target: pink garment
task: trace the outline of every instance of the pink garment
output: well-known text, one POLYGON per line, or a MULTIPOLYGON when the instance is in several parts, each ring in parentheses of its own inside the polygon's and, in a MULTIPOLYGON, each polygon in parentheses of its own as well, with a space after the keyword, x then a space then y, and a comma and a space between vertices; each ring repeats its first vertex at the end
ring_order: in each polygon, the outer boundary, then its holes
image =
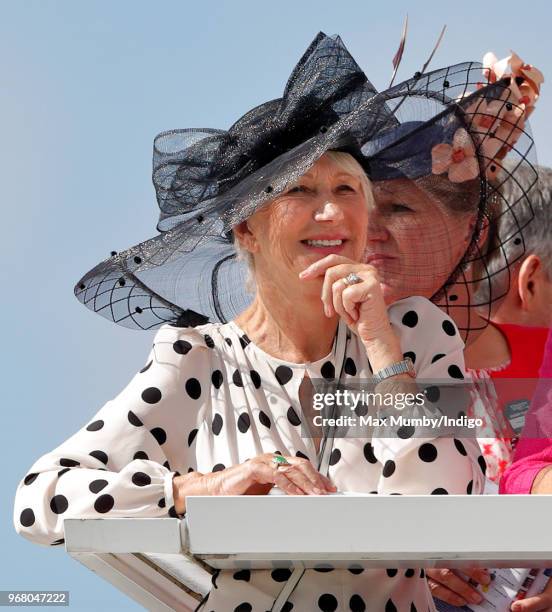
MULTIPOLYGON (((536 477, 541 470, 552 465, 552 430, 551 426, 552 418, 552 394, 548 392, 552 382, 545 379, 538 387, 532 402, 532 406, 528 413, 525 426, 515 451, 513 463, 505 472, 500 482, 499 490, 500 494, 526 494, 531 493, 531 488, 536 477)), ((552 327, 549 332, 545 348, 543 363, 539 372, 539 378, 546 379, 552 378, 552 327)))

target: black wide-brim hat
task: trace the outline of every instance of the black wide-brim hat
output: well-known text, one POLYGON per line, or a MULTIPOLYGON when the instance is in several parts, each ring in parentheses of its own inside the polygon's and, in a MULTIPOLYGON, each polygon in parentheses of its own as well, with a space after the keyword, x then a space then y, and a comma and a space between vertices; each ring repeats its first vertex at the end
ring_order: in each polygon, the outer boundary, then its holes
MULTIPOLYGON (((75 286, 75 295, 85 306, 122 326, 139 329, 154 329, 166 323, 192 327, 211 321, 230 321, 253 300, 245 288, 247 272, 244 262, 236 258, 231 229, 268 203, 304 173, 328 150, 346 151, 355 157, 374 181, 402 177, 413 181, 431 170, 432 148, 439 143, 452 143, 459 128, 465 129, 473 142, 478 168, 474 208, 478 214, 471 244, 449 280, 454 282, 473 252, 491 192, 487 178, 490 160, 481 145, 483 136, 472 128, 467 109, 472 109, 474 101, 504 100, 508 83, 503 81, 476 88, 481 79, 481 63, 471 62, 421 74, 382 92, 377 92, 339 38, 318 34, 294 69, 280 98, 264 103, 246 113, 227 130, 185 129, 162 132, 154 140, 153 179, 160 211, 157 236, 111 256, 89 271, 75 286)), ((533 143, 526 131, 516 145, 530 152, 533 143)), ((526 153, 520 155, 520 164, 526 160, 526 153)))

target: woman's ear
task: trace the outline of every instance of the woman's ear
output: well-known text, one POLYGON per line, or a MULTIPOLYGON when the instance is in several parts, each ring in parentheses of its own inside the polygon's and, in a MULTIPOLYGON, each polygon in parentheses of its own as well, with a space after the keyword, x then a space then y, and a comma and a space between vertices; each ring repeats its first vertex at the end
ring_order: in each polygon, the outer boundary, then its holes
POLYGON ((539 281, 543 272, 542 264, 539 257, 534 254, 530 254, 525 258, 520 267, 517 280, 517 287, 519 298, 521 302, 521 306, 523 310, 530 310, 535 300, 539 281))
POLYGON ((247 220, 240 223, 232 228, 236 241, 239 243, 240 247, 252 253, 256 252, 258 250, 258 246, 256 238, 249 225, 247 220))

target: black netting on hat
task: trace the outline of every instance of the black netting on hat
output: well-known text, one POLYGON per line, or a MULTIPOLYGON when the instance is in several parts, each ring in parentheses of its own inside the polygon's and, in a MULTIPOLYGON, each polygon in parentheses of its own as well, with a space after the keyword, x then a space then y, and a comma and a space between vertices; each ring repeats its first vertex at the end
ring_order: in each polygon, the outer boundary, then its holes
MULTIPOLYGON (((228 130, 178 130, 162 133, 155 139, 153 178, 160 210, 159 235, 105 260, 84 276, 74 289, 78 299, 91 309, 122 325, 149 330, 167 322, 194 326, 209 320, 230 321, 249 304, 253 296, 245 290, 246 265, 235 256, 231 229, 280 195, 330 149, 348 152, 362 165, 372 182, 375 197, 370 210, 366 259, 378 268, 390 300, 411 295, 425 295, 444 305, 453 314, 471 311, 474 289, 489 281, 484 265, 483 232, 499 198, 511 212, 528 199, 525 192, 513 202, 501 187, 505 180, 514 180, 519 166, 529 166, 534 144, 524 122, 513 106, 509 78, 482 87, 481 64, 466 63, 419 75, 378 94, 339 39, 319 34, 293 71, 282 98, 265 103, 248 112, 228 130)), ((476 327, 467 316, 458 323, 465 336, 476 327)), ((493 296, 485 300, 487 308, 498 299, 493 296)))

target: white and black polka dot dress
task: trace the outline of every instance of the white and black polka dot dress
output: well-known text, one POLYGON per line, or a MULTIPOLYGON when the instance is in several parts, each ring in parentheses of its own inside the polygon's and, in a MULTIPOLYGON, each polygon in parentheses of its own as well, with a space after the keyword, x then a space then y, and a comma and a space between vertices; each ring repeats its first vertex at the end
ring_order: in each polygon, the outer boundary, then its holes
MULTIPOLYGON (((286 455, 306 456, 317 466, 317 455, 313 440, 301 437, 301 408, 297 393, 305 372, 312 378, 333 377, 335 371, 334 354, 313 363, 297 364, 276 359, 256 347, 233 322, 186 329, 165 325, 158 331, 145 366, 116 398, 106 403, 84 427, 52 451, 38 459, 18 486, 14 511, 15 530, 30 540, 47 546, 63 543, 63 519, 70 517, 154 517, 175 516, 171 484, 175 473, 218 471, 262 453, 278 451, 286 455)), ((476 440, 426 439, 388 439, 335 438, 328 474, 339 490, 383 494, 479 494, 483 487, 482 459, 476 440)), ((420 611, 435 610, 422 570, 409 569, 365 570, 354 568, 329 570, 323 567, 306 571, 286 605, 286 610, 420 611)), ((402 351, 411 355, 419 378, 449 378, 464 372, 463 343, 453 323, 441 310, 424 298, 414 297, 397 302, 389 308, 390 319, 401 340, 402 351)), ((221 612, 267 612, 289 576, 289 569, 219 572, 203 610, 221 612)), ((346 347, 345 378, 370 378, 370 367, 362 342, 353 334, 346 347)))

